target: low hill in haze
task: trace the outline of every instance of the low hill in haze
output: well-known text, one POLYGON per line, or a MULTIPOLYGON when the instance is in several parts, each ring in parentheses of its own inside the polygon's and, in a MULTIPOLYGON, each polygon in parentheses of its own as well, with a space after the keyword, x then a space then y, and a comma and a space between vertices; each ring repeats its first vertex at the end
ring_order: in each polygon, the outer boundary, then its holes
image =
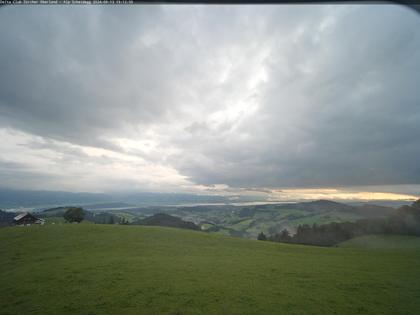
POLYGON ((177 217, 173 216, 163 213, 158 213, 154 215, 153 215, 142 220, 139 220, 135 223, 141 225, 158 226, 171 227, 178 228, 196 230, 200 230, 199 226, 198 226, 191 222, 185 221, 177 217))
POLYGON ((355 206, 353 211, 362 215, 367 218, 373 218, 382 217, 390 215, 395 212, 395 209, 391 207, 383 206, 372 204, 367 203, 359 206, 355 206))
POLYGON ((70 208, 72 207, 68 206, 65 206, 67 207, 62 206, 64 207, 56 207, 43 210, 38 213, 42 216, 48 217, 51 216, 63 216, 64 213, 70 208))
POLYGON ((283 209, 281 208, 288 209, 294 209, 315 212, 341 211, 343 212, 346 211, 351 212, 355 210, 355 207, 350 206, 346 204, 332 201, 328 200, 317 200, 315 201, 304 202, 294 203, 290 203, 281 205, 277 208, 283 209))
POLYGON ((315 212, 319 213, 322 212, 328 212, 333 211, 354 213, 359 214, 365 217, 383 217, 388 215, 395 211, 395 209, 391 207, 375 205, 376 204, 367 203, 359 205, 350 205, 343 203, 327 200, 316 200, 316 201, 293 203, 283 204, 278 208, 290 209, 294 209, 315 212))

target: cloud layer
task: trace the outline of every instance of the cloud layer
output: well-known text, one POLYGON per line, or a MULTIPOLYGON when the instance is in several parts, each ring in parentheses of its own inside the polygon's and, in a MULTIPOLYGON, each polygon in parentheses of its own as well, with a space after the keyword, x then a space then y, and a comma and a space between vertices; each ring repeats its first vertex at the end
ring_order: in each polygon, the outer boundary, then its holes
POLYGON ((420 71, 420 16, 405 8, 391 5, 283 6, 226 6, 42 7, 7 7, 0 10, 0 28, 9 30, 0 34, 0 122, 2 142, 0 146, 0 178, 4 186, 14 187, 98 191, 132 189, 164 191, 212 191, 214 187, 253 188, 272 187, 342 187, 351 186, 420 184, 420 95, 418 88, 420 71))

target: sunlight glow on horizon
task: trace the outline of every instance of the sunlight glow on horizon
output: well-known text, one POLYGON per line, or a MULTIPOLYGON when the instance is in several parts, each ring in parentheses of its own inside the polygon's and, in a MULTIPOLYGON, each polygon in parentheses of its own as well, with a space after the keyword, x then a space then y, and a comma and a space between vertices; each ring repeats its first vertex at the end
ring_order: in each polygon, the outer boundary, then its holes
POLYGON ((368 201, 381 200, 400 201, 407 200, 415 200, 420 198, 420 193, 419 195, 395 193, 371 191, 347 191, 344 189, 327 188, 325 189, 321 188, 317 189, 289 189, 273 190, 272 197, 270 198, 274 199, 279 198, 280 200, 301 199, 327 199, 350 200, 364 200, 368 201))

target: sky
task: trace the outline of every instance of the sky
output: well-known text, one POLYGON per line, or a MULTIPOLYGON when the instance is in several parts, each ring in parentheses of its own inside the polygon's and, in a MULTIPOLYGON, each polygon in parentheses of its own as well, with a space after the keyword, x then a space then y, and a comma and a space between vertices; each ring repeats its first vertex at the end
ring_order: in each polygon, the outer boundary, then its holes
POLYGON ((0 186, 5 188, 96 192, 127 191, 185 192, 197 194, 260 194, 274 200, 294 198, 391 199, 412 199, 420 196, 420 15, 407 8, 394 5, 283 5, 271 6, 138 5, 132 6, 10 6, 0 9, 0 186))

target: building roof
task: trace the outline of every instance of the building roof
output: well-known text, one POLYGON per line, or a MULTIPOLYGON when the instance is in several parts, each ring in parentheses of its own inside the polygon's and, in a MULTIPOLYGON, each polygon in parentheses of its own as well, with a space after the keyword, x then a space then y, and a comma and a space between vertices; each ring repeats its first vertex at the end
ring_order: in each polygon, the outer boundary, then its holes
POLYGON ((23 212, 25 213, 22 213, 18 215, 15 217, 14 218, 15 221, 17 221, 27 216, 33 217, 34 219, 38 219, 31 214, 27 212, 23 212))

